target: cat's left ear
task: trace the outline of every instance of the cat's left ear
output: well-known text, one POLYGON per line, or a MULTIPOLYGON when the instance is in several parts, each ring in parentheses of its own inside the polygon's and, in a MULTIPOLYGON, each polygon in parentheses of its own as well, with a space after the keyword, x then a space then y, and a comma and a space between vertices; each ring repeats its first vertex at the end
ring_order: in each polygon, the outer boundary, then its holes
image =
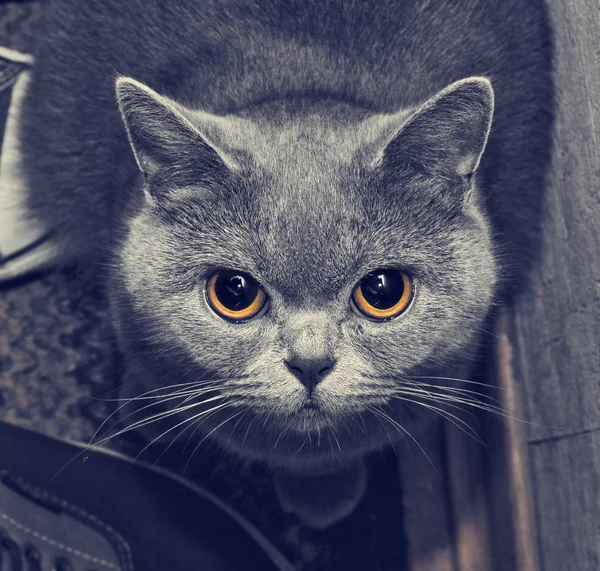
POLYGON ((392 168, 408 164, 418 165, 426 171, 447 178, 454 179, 458 176, 469 179, 477 169, 486 145, 491 126, 494 106, 494 94, 490 81, 483 77, 471 77, 454 83, 436 94, 407 118, 403 117, 401 127, 389 139, 375 161, 378 166, 392 168))

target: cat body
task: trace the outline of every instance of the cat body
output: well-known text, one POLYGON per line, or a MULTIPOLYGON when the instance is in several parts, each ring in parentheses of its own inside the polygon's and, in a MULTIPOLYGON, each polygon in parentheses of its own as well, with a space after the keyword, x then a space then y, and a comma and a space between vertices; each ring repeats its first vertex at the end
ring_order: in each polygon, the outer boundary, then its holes
POLYGON ((395 423, 412 432, 431 411, 417 404, 420 377, 445 374, 472 357, 493 303, 518 291, 526 268, 535 256, 552 109, 550 38, 542 2, 466 0, 459 2, 403 1, 165 0, 53 0, 47 4, 23 126, 23 148, 28 166, 30 212, 51 227, 66 261, 97 261, 108 288, 120 342, 144 390, 202 382, 193 407, 179 409, 174 427, 189 420, 231 451, 296 472, 319 473, 338 469, 387 444, 395 423), (379 268, 393 268, 411 277, 412 305, 396 319, 376 321, 359 314, 351 304, 354 288, 366 274, 379 268), (236 323, 216 315, 205 297, 210 279, 221 267, 247 273, 265 290, 269 305, 254 319, 236 323), (325 362, 326 375, 308 385, 297 373, 325 362))

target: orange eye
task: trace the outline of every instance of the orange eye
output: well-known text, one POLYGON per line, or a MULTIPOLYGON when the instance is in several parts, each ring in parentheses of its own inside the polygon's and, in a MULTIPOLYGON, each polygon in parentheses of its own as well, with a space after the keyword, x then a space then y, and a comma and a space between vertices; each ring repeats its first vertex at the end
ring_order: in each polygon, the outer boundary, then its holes
POLYGON ((390 320, 398 316, 406 310, 410 304, 413 297, 413 284, 411 279, 406 273, 392 269, 378 269, 366 275, 356 286, 352 295, 352 299, 357 310, 370 319, 380 321, 390 320))
POLYGON ((231 270, 221 270, 212 275, 207 284, 207 299, 212 309, 221 317, 227 320, 237 322, 246 321, 257 316, 266 304, 267 296, 258 283, 248 274, 231 270))

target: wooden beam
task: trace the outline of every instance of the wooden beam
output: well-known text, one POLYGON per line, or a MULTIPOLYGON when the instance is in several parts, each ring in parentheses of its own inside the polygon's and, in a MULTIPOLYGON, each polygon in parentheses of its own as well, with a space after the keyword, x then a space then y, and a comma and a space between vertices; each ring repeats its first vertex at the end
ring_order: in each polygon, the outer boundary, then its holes
POLYGON ((455 562, 456 558, 451 526, 452 517, 449 504, 444 443, 444 428, 440 420, 425 434, 419 435, 419 441, 427 456, 414 445, 411 452, 408 444, 398 445, 399 467, 401 476, 403 499, 404 523, 407 542, 410 571, 456 571, 455 562))
POLYGON ((600 569, 600 92, 600 3, 596 0, 548 0, 555 41, 555 77, 557 102, 552 163, 547 186, 547 198, 543 206, 543 256, 533 273, 531 288, 520 297, 514 311, 511 337, 516 345, 516 372, 521 384, 528 427, 527 433, 541 569, 545 571, 595 571, 600 569))
POLYGON ((514 375, 514 346, 509 337, 509 321, 506 314, 500 316, 497 325, 497 336, 493 366, 497 388, 497 398, 505 416, 486 416, 486 440, 492 449, 486 457, 489 491, 490 525, 493 531, 491 537, 494 548, 494 570, 499 571, 535 571, 539 569, 537 549, 535 538, 529 453, 526 436, 527 428, 524 418, 519 380, 514 375))

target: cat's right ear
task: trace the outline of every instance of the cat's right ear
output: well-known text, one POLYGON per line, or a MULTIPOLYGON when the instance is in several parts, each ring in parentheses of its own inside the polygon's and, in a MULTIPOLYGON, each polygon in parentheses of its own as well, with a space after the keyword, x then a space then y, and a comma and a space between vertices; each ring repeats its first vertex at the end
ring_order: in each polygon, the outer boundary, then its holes
POLYGON ((119 77, 116 81, 116 92, 118 105, 138 167, 148 180, 159 172, 183 170, 192 168, 197 172, 210 176, 218 176, 220 172, 236 166, 232 161, 217 149, 189 116, 190 112, 174 101, 155 92, 147 86, 131 78, 119 77))

